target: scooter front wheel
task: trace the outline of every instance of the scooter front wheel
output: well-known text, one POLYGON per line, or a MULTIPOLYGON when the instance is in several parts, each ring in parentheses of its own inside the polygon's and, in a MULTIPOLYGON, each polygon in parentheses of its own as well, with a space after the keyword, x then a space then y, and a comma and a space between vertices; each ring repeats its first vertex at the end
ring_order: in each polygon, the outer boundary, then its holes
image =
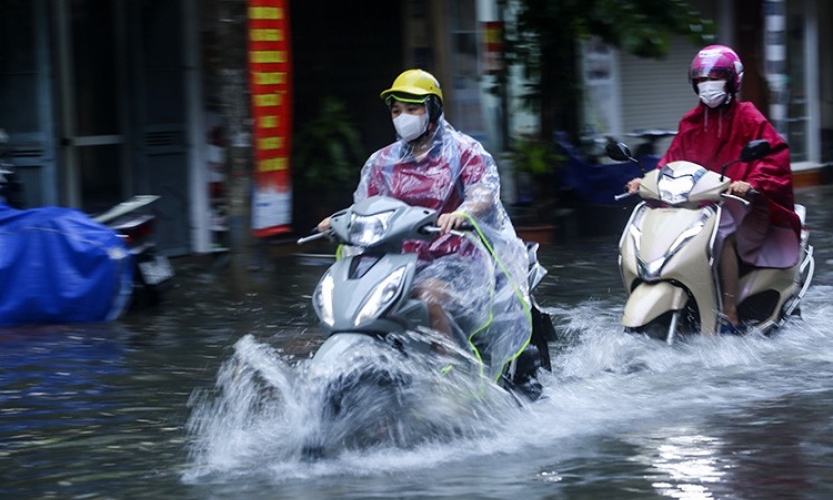
POLYGON ((407 393, 412 380, 408 374, 385 368, 361 367, 354 371, 342 374, 329 381, 321 388, 320 427, 305 439, 301 451, 301 456, 306 460, 316 460, 350 449, 356 450, 382 446, 406 447, 408 443, 398 419, 409 411, 407 393))
POLYGON ((640 334, 652 339, 664 341, 670 345, 673 343, 680 330, 680 320, 682 315, 681 311, 668 311, 645 325, 637 327, 624 328, 626 332, 640 334))

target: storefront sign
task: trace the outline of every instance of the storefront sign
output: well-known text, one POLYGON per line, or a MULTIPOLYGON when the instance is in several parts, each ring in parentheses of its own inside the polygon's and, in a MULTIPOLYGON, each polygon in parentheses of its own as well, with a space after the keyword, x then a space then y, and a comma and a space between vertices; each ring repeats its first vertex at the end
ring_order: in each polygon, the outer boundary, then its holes
POLYGON ((290 167, 291 125, 291 54, 287 0, 249 0, 248 13, 248 42, 249 78, 253 124, 253 155, 255 163, 254 191, 252 195, 252 226, 256 237, 265 237, 290 231, 292 199, 290 167))

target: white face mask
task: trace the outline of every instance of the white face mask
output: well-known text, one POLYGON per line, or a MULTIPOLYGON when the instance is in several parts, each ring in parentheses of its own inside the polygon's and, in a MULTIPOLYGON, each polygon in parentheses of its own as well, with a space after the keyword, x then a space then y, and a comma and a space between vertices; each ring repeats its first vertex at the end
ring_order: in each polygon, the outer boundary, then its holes
POLYGON ((709 107, 714 108, 722 104, 726 101, 725 80, 720 80, 714 81, 709 80, 698 83, 698 93, 701 101, 709 107))
POLYGON ((403 113, 392 120, 397 133, 403 141, 408 142, 415 140, 423 134, 428 129, 429 118, 427 112, 419 115, 403 113))

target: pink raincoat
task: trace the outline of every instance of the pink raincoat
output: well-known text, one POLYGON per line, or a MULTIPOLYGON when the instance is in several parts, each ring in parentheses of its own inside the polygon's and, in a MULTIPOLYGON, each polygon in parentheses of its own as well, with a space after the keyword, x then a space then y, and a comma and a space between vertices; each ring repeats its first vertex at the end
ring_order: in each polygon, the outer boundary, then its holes
POLYGON ((751 140, 766 139, 772 148, 771 154, 759 160, 747 163, 734 163, 727 168, 726 174, 729 179, 746 181, 765 198, 768 211, 769 227, 760 228, 761 218, 747 217, 739 222, 736 234, 739 254, 743 260, 750 264, 763 267, 790 267, 798 261, 799 249, 800 220, 794 209, 794 199, 788 145, 774 128, 752 103, 734 100, 728 105, 712 109, 701 103, 687 113, 680 121, 678 133, 658 165, 662 166, 672 161, 683 160, 700 164, 713 171, 719 172, 722 165, 739 158, 742 148, 751 140), (759 240, 755 235, 766 234, 759 240))

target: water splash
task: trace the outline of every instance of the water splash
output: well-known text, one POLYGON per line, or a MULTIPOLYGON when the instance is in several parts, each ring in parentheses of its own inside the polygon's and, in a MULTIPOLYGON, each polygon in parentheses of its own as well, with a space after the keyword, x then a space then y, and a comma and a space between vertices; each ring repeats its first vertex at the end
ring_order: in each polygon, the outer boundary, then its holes
POLYGON ((291 477, 308 474, 313 470, 356 470, 354 460, 360 456, 363 464, 382 462, 393 468, 392 457, 404 466, 424 454, 444 455, 443 449, 456 449, 462 441, 476 442, 500 432, 509 415, 519 411, 518 403, 512 396, 471 372, 472 359, 463 352, 447 345, 448 355, 411 353, 407 358, 396 356, 394 350, 358 349, 322 370, 311 372, 309 358, 288 364, 276 349, 248 334, 235 343, 233 355, 221 365, 214 388, 195 391, 189 403, 192 413, 187 426, 190 440, 190 467, 184 477, 187 483, 215 475, 230 476, 266 472, 291 477))
MULTIPOLYGON (((831 287, 815 286, 805 298, 802 318, 792 318, 773 336, 750 335, 743 337, 694 337, 673 346, 637 335, 624 334, 619 321, 622 307, 611 303, 587 302, 563 311, 555 311, 562 340, 553 357, 553 374, 541 378, 547 399, 540 404, 532 406, 525 419, 539 442, 551 442, 570 436, 603 432, 613 427, 626 427, 649 422, 657 423, 720 413, 732 414, 744 405, 785 395, 819 390, 819 381, 833 375, 833 332, 829 326, 833 317, 833 307, 827 304, 831 287)), ((522 431, 514 435, 524 443, 531 444, 522 431)))
MULTIPOLYGON (((299 417, 302 412, 294 381, 288 366, 271 346, 259 343, 248 334, 235 344, 233 356, 221 365, 214 388, 198 390, 192 394, 189 404, 193 409, 187 426, 191 440, 191 460, 199 470, 194 472, 217 470, 243 471, 256 464, 265 449, 271 453, 280 452, 281 448, 269 445, 275 442, 292 442, 294 438, 293 426, 303 422, 299 417)), ((292 447, 284 447, 284 457, 292 447)))
MULTIPOLYGON (((345 448, 321 461, 302 461, 303 437, 321 430, 320 399, 327 377, 312 380, 307 372, 308 359, 289 364, 268 344, 246 335, 235 347, 235 354, 222 366, 214 390, 195 393, 189 430, 192 442, 191 466, 185 481, 203 483, 236 476, 259 477, 268 484, 315 477, 364 476, 440 468, 447 464, 473 463, 496 456, 523 456, 522 462, 552 462, 571 453, 579 454, 590 436, 641 435, 651 428, 662 437, 668 428, 689 426, 701 432, 717 414, 727 419, 748 412, 750 407, 788 395, 818 391, 833 374, 833 306, 828 305, 831 286, 815 285, 804 299, 802 319, 791 319, 773 336, 694 338, 670 347, 661 342, 623 333, 620 323, 621 303, 595 300, 549 311, 555 318, 560 340, 551 346, 553 372, 539 377, 544 386, 544 399, 522 407, 493 394, 471 399, 478 391, 466 380, 440 376, 438 370, 409 394, 414 404, 390 434, 407 439, 392 439, 364 448, 345 448), (415 439, 419 433, 429 434, 429 438, 415 439), (410 438, 411 446, 400 446, 410 438)), ((382 413, 383 399, 349 412, 358 422, 382 413)), ((329 428, 331 440, 342 440, 342 430, 329 428)), ((356 361, 345 359, 346 366, 332 366, 333 375, 356 361)))

